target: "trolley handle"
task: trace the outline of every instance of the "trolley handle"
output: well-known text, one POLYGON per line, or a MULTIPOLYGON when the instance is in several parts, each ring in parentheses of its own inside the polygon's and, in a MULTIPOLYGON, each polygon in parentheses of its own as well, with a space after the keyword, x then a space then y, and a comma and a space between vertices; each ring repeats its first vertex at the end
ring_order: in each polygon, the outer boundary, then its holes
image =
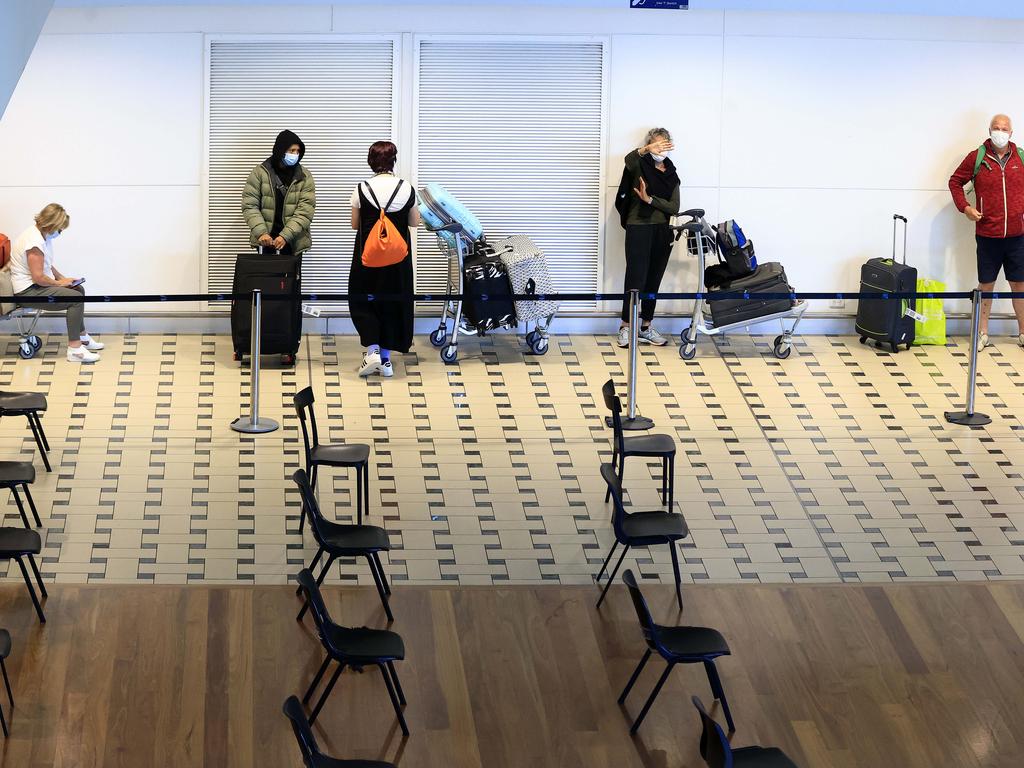
POLYGON ((704 209, 695 208, 679 212, 676 216, 684 217, 688 217, 696 219, 700 219, 704 217, 706 213, 704 209))
POLYGON ((425 224, 425 228, 430 232, 434 233, 439 232, 449 232, 453 234, 460 234, 463 230, 463 226, 457 222, 452 222, 452 223, 435 228, 433 228, 425 224))

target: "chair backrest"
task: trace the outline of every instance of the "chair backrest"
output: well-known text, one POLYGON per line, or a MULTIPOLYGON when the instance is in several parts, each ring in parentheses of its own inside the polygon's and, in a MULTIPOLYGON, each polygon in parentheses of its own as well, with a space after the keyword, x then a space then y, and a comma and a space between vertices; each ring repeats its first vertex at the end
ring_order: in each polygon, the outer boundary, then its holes
POLYGON ((653 650, 659 650, 660 645, 656 626, 646 601, 641 592, 631 569, 627 569, 623 575, 623 580, 629 591, 642 631, 645 640, 649 648, 653 650))
POLYGON ((721 726, 708 714, 699 697, 693 696, 691 700, 699 713, 702 725, 702 731, 700 743, 700 753, 709 768, 733 768, 734 764, 732 750, 727 737, 721 726))
POLYGON ((293 404, 299 419, 304 442, 307 464, 309 463, 312 449, 319 445, 315 414, 313 406, 315 400, 312 388, 307 386, 293 396, 293 404), (309 427, 307 431, 307 410, 308 412, 309 427))
POLYGON ((293 473, 292 478, 299 489, 303 507, 309 518, 312 531, 317 542, 320 546, 326 548, 323 526, 324 520, 317 500, 311 487, 305 470, 300 468, 293 473))
POLYGON ((306 768, 315 768, 315 758, 322 755, 302 706, 297 698, 293 695, 284 702, 283 711, 290 721, 297 742, 306 768))
POLYGON ((602 387, 602 392, 606 407, 608 408, 612 415, 613 435, 616 451, 620 454, 624 449, 624 436, 621 417, 622 409, 621 401, 615 392, 613 380, 609 379, 602 387))
POLYGON ((616 473, 615 465, 609 463, 601 464, 600 471, 602 476, 608 487, 613 504, 612 520, 613 530, 618 541, 624 542, 626 537, 623 527, 626 515, 622 497, 623 493, 621 482, 616 473))
POLYGON ((321 641, 327 651, 331 652, 328 629, 334 623, 330 616, 319 587, 312 573, 308 568, 303 568, 296 577, 309 605, 321 641))

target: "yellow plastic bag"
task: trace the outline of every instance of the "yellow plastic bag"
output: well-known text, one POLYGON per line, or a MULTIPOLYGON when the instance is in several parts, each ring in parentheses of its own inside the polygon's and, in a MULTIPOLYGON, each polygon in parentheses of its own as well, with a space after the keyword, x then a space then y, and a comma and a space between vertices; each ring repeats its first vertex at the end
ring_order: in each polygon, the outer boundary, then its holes
MULTIPOLYGON (((946 342, 946 317, 943 305, 943 300, 939 298, 918 298, 916 302, 916 312, 924 318, 915 321, 915 336, 914 345, 939 345, 944 346, 946 342)), ((941 293, 946 291, 945 283, 935 280, 921 278, 917 282, 917 293, 941 293)))

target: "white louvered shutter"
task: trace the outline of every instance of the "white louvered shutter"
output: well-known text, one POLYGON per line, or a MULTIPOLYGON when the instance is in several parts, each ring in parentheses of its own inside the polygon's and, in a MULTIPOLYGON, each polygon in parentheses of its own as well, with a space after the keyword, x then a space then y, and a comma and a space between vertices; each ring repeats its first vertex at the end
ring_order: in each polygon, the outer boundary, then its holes
MULTIPOLYGON (((463 40, 422 38, 418 42, 418 92, 416 110, 416 182, 421 186, 433 181, 442 184, 478 216, 489 239, 518 234, 528 235, 546 253, 556 290, 563 292, 596 292, 599 284, 599 254, 601 222, 601 168, 604 102, 604 49, 601 41, 463 40)), ((445 289, 448 265, 437 246, 436 237, 421 228, 417 234, 416 277, 418 291, 435 292, 445 289)), ((594 310, 595 302, 574 302, 563 305, 562 311, 594 310)))
POLYGON ((371 175, 366 162, 367 147, 377 140, 393 140, 395 39, 380 39, 335 39, 319 41, 211 40, 209 74, 208 252, 207 267, 208 288, 212 291, 231 291, 236 255, 249 251, 249 232, 240 210, 242 188, 252 168, 270 156, 277 133, 286 128, 296 132, 307 146, 302 163, 314 176, 317 192, 317 207, 311 230, 313 246, 302 258, 302 292, 346 293, 354 239, 350 223, 350 196, 357 183, 371 175))

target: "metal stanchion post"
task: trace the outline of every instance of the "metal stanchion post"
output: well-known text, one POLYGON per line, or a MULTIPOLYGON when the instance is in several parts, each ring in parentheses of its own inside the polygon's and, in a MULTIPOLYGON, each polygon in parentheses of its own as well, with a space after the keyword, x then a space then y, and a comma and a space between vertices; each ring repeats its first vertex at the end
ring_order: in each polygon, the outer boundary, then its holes
MULTIPOLYGON (((654 424, 652 419, 636 415, 636 396, 638 361, 638 352, 640 320, 639 316, 640 302, 638 289, 630 289, 629 294, 630 330, 629 363, 627 390, 627 413, 626 418, 622 419, 622 429, 627 430, 647 430, 653 428, 654 424)), ((606 419, 611 426, 611 418, 606 419)))
POLYGON ((972 307, 971 340, 965 411, 945 412, 945 418, 950 423, 972 427, 980 427, 991 423, 992 419, 988 415, 974 412, 975 400, 978 349, 979 343, 982 298, 980 289, 975 289, 971 295, 972 307))
POLYGON ((252 299, 251 331, 250 390, 250 412, 248 417, 241 416, 230 424, 231 428, 238 432, 250 434, 258 434, 271 432, 277 430, 279 426, 275 420, 259 417, 259 386, 261 342, 261 310, 262 298, 260 289, 254 289, 252 299))

